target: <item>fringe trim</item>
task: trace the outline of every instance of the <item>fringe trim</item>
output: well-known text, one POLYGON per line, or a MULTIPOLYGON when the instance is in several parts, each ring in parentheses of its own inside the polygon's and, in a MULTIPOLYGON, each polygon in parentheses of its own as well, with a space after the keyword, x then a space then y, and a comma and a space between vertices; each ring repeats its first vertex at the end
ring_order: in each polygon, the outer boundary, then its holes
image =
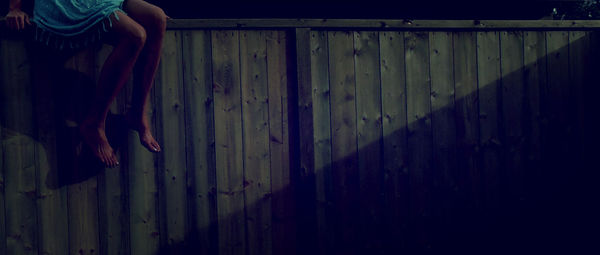
POLYGON ((84 48, 103 39, 103 35, 110 31, 113 26, 113 22, 110 18, 111 14, 118 22, 119 18, 116 12, 122 10, 118 9, 115 9, 99 22, 83 34, 74 36, 65 36, 56 34, 38 26, 35 27, 35 33, 34 40, 60 51, 64 50, 65 48, 76 49, 84 48), (109 28, 106 27, 106 20, 108 20, 109 28))

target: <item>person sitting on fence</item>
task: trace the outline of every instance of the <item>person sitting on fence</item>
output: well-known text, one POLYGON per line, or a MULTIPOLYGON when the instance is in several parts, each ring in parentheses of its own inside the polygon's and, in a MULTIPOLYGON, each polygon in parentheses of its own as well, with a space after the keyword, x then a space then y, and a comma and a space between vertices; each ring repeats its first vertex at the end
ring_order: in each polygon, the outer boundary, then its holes
POLYGON ((28 25, 35 24, 35 39, 57 50, 82 48, 96 41, 107 39, 106 42, 113 44, 114 48, 102 67, 92 107, 79 127, 84 141, 92 150, 95 156, 108 167, 114 167, 119 164, 116 156, 106 137, 105 124, 110 105, 127 81, 135 65, 134 90, 131 103, 132 107, 127 116, 129 126, 139 132, 140 143, 153 152, 159 152, 161 148, 151 133, 149 122, 145 110, 148 106, 149 94, 160 59, 162 44, 168 17, 161 8, 141 0, 35 0, 32 20, 21 8, 21 0, 9 0, 9 11, 6 17, 7 24, 11 29, 22 30, 28 25))

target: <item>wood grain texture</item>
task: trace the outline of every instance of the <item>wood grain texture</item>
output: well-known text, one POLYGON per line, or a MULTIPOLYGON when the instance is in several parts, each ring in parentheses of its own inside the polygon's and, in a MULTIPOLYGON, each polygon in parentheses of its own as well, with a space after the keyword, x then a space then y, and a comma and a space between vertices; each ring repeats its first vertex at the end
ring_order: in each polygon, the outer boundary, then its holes
POLYGON ((525 134, 525 126, 523 121, 525 117, 524 107, 525 101, 524 74, 524 47, 523 34, 520 32, 500 32, 501 58, 502 88, 502 117, 504 124, 504 141, 505 165, 506 189, 503 196, 509 208, 518 209, 522 206, 520 201, 524 200, 524 164, 525 146, 524 142, 525 134))
POLYGON ((217 250, 217 207, 215 155, 214 104, 213 96, 212 75, 211 36, 209 31, 183 31, 183 38, 184 83, 185 99, 187 161, 188 177, 187 182, 190 223, 191 227, 191 235, 189 239, 194 250, 206 254, 215 254, 217 250))
POLYGON ((452 32, 430 32, 429 37, 430 44, 429 53, 430 58, 431 94, 431 119, 432 123, 433 159, 432 165, 435 170, 432 174, 433 188, 433 199, 438 202, 434 208, 434 217, 439 221, 438 234, 435 238, 443 241, 450 239, 443 236, 452 236, 458 225, 454 225, 454 219, 461 213, 457 211, 459 201, 458 188, 458 183, 457 152, 455 106, 454 68, 454 67, 453 36, 452 32))
POLYGON ((315 167, 316 199, 317 202, 316 211, 318 251, 322 254, 334 253, 335 249, 334 222, 332 166, 331 121, 330 117, 331 111, 330 85, 329 70, 328 33, 325 31, 311 31, 310 36, 310 42, 311 56, 310 60, 312 91, 313 123, 314 123, 314 163, 315 167))
POLYGON ((186 164, 186 148, 181 145, 186 143, 185 132, 185 118, 181 46, 181 31, 168 31, 165 35, 159 71, 155 80, 157 109, 157 137, 161 144, 162 152, 158 155, 159 169, 159 197, 161 204, 160 218, 161 226, 161 242, 170 252, 179 253, 181 248, 185 246, 185 239, 188 232, 186 187, 187 183, 186 178, 187 173, 186 164))
MULTIPOLYGON (((5 186, 4 171, 5 171, 3 146, 4 142, 4 129, 3 125, 0 125, 0 137, 1 141, 0 146, 0 226, 6 226, 5 209, 5 186)), ((0 228, 0 251, 2 254, 6 254, 6 228, 0 228)), ((1 82, 2 86, 5 86, 1 82)), ((0 71, 1 73, 1 68, 0 71)))
MULTIPOLYGON (((4 172, 5 170, 4 159, 3 143, 4 139, 3 132, 4 127, 0 126, 0 138, 2 138, 2 142, 0 145, 0 223, 2 226, 6 226, 5 207, 5 185, 4 172)), ((6 228, 0 228, 0 252, 6 253, 6 228)))
MULTIPOLYGON (((99 217, 99 236, 100 254, 127 254, 130 250, 129 229, 129 203, 127 194, 128 186, 128 175, 129 171, 127 160, 127 139, 117 141, 118 144, 112 144, 118 148, 117 154, 120 165, 113 169, 108 168, 98 174, 98 195, 99 217)), ((125 116, 127 107, 129 90, 133 86, 130 78, 111 106, 110 113, 119 116, 125 116)), ((112 47, 104 44, 96 54, 95 69, 94 70, 97 81, 105 61, 112 51, 112 47)))
POLYGON ((380 59, 379 32, 354 32, 354 56, 356 79, 356 106, 358 159, 359 188, 359 225, 361 236, 364 238, 360 248, 362 252, 372 251, 381 249, 383 237, 379 230, 383 228, 382 209, 383 202, 381 198, 383 177, 382 129, 380 59))
POLYGON ((36 254, 39 249, 36 204, 37 195, 36 178, 36 157, 35 122, 32 102, 31 65, 26 47, 22 42, 14 39, 5 39, 0 42, 0 54, 3 68, 0 82, 1 86, 0 118, 0 126, 4 128, 2 142, 4 178, 3 182, 5 207, 3 228, 5 228, 6 254, 36 254))
POLYGON ((432 196, 432 134, 430 97, 431 93, 429 55, 429 34, 425 32, 405 32, 405 41, 406 77, 407 109, 408 137, 407 141, 408 155, 409 193, 409 216, 411 220, 410 231, 415 234, 411 239, 416 250, 426 250, 430 247, 431 227, 430 222, 432 218, 431 200, 432 196))
MULTIPOLYGON (((297 122, 293 127, 298 137, 296 141, 299 145, 297 156, 299 162, 296 163, 297 170, 294 179, 296 179, 295 190, 297 202, 297 211, 298 241, 304 245, 299 246, 298 254, 316 253, 318 243, 317 236, 313 234, 317 231, 318 225, 316 212, 317 208, 315 175, 317 170, 315 167, 315 156, 313 103, 312 92, 313 94, 311 62, 311 30, 307 28, 298 28, 294 30, 295 60, 292 68, 295 69, 295 75, 297 87, 297 103, 291 104, 297 107, 297 122)), ((292 109, 293 113, 296 109, 292 109)))
MULTIPOLYGON (((68 192, 69 238, 69 250, 71 254, 97 254, 99 250, 99 228, 98 189, 97 176, 92 176, 84 180, 68 185, 68 192)), ((67 61, 65 67, 81 73, 83 77, 95 77, 95 56, 96 52, 91 48, 82 51, 67 61)), ((75 170, 75 173, 80 174, 86 173, 86 171, 93 171, 89 165, 75 170)), ((70 95, 72 101, 75 97, 80 97, 83 95, 70 95)), ((93 86, 96 84, 81 84, 84 86, 93 86)), ((81 82, 89 78, 80 79, 81 82)), ((64 112, 68 109, 62 109, 64 112)))
POLYGON ((383 118, 382 125, 383 147, 384 186, 385 198, 385 207, 388 211, 385 216, 388 226, 386 229, 387 237, 385 248, 393 250, 404 250, 407 244, 406 239, 408 235, 408 194, 408 173, 407 162, 408 158, 407 137, 408 126, 406 112, 406 100, 405 45, 403 32, 391 32, 380 32, 380 58, 382 114, 383 118))
POLYGON ((526 185, 527 201, 537 201, 539 194, 538 186, 540 182, 540 178, 542 174, 541 157, 543 149, 542 144, 542 135, 541 124, 542 120, 541 105, 541 89, 546 87, 546 41, 544 32, 532 32, 526 31, 523 36, 524 44, 524 62, 525 66, 524 75, 525 96, 526 122, 524 126, 526 127, 526 159, 525 166, 527 170, 525 174, 526 182, 532 185, 526 185))
POLYGON ((266 35, 268 82, 269 132, 270 136, 269 140, 271 170, 272 210, 273 228, 272 232, 273 240, 272 254, 295 254, 297 248, 295 240, 297 236, 294 223, 295 217, 295 208, 293 200, 293 192, 291 179, 292 175, 290 161, 290 136, 289 125, 290 111, 288 106, 290 99, 288 95, 292 82, 288 73, 288 63, 290 59, 287 41, 289 36, 287 31, 267 31, 266 35))
POLYGON ((584 158, 584 150, 583 145, 585 137, 589 135, 584 131, 585 121, 585 102, 586 84, 593 83, 591 72, 594 68, 591 58, 591 47, 590 32, 584 31, 571 31, 569 34, 569 79, 571 83, 568 96, 569 112, 575 112, 570 117, 571 128, 569 134, 570 159, 574 165, 574 168, 579 169, 583 166, 584 158))
POLYGON ((38 190, 37 210, 44 213, 39 213, 37 221, 39 232, 38 236, 39 244, 39 254, 68 254, 68 230, 67 187, 58 185, 60 179, 58 175, 57 152, 56 104, 57 99, 55 95, 55 79, 61 65, 60 60, 54 59, 52 55, 44 53, 42 48, 35 47, 29 49, 36 57, 30 60, 35 74, 32 76, 34 115, 36 122, 36 131, 38 138, 36 145, 36 183, 38 190))
POLYGON ((215 144, 217 179, 217 195, 219 235, 219 254, 244 254, 246 248, 245 229, 243 168, 242 133, 242 113, 240 80, 239 43, 239 31, 212 31, 213 84, 213 90, 215 102, 215 144))
MULTIPOLYGON (((453 32, 454 52, 455 101, 456 113, 457 159, 458 175, 457 186, 459 197, 456 206, 458 213, 456 220, 462 227, 456 229, 457 234, 467 236, 471 235, 479 222, 483 200, 481 194, 482 186, 479 159, 480 150, 479 143, 479 102, 477 64, 477 37, 475 32, 453 32)), ((456 247, 472 247, 469 241, 457 242, 456 247)))
POLYGON ((241 31, 240 36, 240 57, 242 105, 244 177, 244 192, 245 220, 247 235, 248 254, 272 254, 272 202, 269 139, 268 79, 266 57, 266 36, 264 31, 241 31))
MULTIPOLYGON (((503 142, 501 138, 502 126, 502 114, 501 110, 502 104, 500 53, 499 32, 477 32, 478 77, 480 106, 479 109, 480 137, 482 164, 481 166, 484 186, 483 193, 486 203, 484 204, 487 216, 492 216, 496 214, 500 208, 501 204, 501 182, 500 178, 503 167, 502 162, 503 157, 502 150, 503 142)), ((488 222, 493 222, 492 218, 487 218, 488 222)))
POLYGON ((542 130, 544 130, 543 141, 544 153, 543 157, 546 170, 545 177, 546 182, 544 187, 555 187, 555 190, 560 190, 566 182, 560 180, 561 170, 569 164, 566 156, 572 148, 569 147, 569 131, 572 124, 570 118, 568 102, 569 98, 569 49, 568 45, 569 41, 569 33, 565 31, 551 31, 546 33, 547 75, 547 82, 546 87, 542 88, 542 102, 543 122, 542 130))
POLYGON ((359 230, 358 221, 358 204, 356 200, 359 190, 359 180, 357 152, 356 105, 355 71, 354 66, 354 46, 352 33, 346 31, 340 32, 336 31, 328 33, 330 82, 331 96, 331 119, 332 141, 332 172, 336 213, 339 217, 336 221, 336 235, 339 239, 337 244, 343 254, 353 254, 357 252, 359 230))
MULTIPOLYGON (((161 252, 160 239, 160 225, 159 212, 161 204, 159 201, 159 190, 158 185, 160 176, 159 172, 157 155, 147 150, 139 141, 139 134, 135 131, 129 130, 127 134, 127 166, 129 170, 128 179, 130 252, 132 255, 137 254, 158 254, 161 252)), ((157 131, 158 107, 156 98, 160 91, 156 86, 152 86, 150 93, 147 112, 150 122, 150 126, 154 130, 154 134, 158 135, 157 131)), ((133 86, 126 86, 126 94, 132 95, 133 91, 133 86)))
MULTIPOLYGON (((137 132, 130 130, 128 133, 128 158, 129 180, 128 184, 129 204, 129 208, 130 247, 132 255, 139 254, 159 254, 159 248, 160 244, 159 235, 159 220, 158 213, 159 209, 157 180, 158 176, 158 170, 155 163, 155 155, 149 151, 139 143, 139 137, 137 132)), ((156 104, 151 99, 150 109, 154 109, 156 104)), ((152 117, 153 125, 156 117, 152 117)))

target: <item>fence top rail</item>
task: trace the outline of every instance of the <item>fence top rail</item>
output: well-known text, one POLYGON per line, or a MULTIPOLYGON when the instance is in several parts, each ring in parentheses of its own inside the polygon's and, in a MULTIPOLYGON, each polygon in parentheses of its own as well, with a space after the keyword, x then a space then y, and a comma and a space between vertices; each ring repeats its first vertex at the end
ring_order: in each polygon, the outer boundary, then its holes
POLYGON ((600 29, 600 20, 416 20, 368 19, 171 19, 168 24, 169 29, 237 28, 241 29, 262 28, 266 29, 271 28, 303 28, 326 29, 375 29, 408 30, 451 30, 455 29, 476 30, 583 30, 600 29))
MULTIPOLYGON (((263 19, 169 19, 167 28, 172 30, 183 29, 274 29, 297 28, 330 29, 375 29, 398 30, 593 30, 600 29, 600 20, 424 20, 392 19, 270 19, 267 18, 263 19)), ((5 30, 5 17, 0 17, 0 31, 5 30)))

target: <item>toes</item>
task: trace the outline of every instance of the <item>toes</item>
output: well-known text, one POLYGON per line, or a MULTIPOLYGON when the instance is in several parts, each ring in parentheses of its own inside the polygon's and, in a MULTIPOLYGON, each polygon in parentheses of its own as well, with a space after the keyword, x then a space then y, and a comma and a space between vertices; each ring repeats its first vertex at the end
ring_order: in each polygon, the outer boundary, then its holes
POLYGON ((152 141, 154 142, 152 144, 155 151, 159 152, 161 149, 159 145, 156 141, 152 141))

